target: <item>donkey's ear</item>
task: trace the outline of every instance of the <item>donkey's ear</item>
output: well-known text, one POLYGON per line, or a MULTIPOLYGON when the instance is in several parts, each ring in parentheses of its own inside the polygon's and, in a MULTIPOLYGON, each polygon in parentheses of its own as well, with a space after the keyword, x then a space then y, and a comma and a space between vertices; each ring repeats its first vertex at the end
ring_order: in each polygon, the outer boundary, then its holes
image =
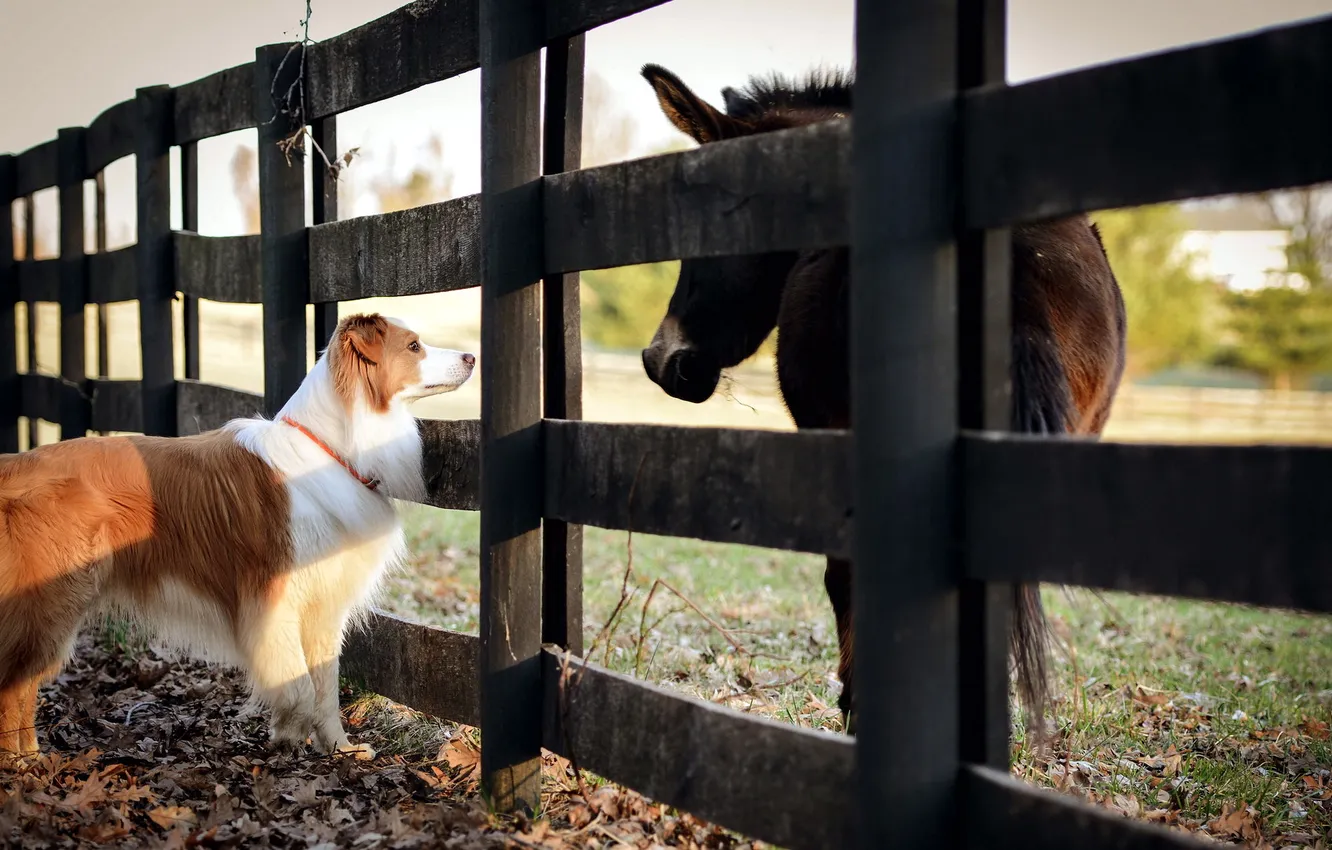
POLYGON ((342 321, 338 336, 341 343, 349 352, 370 365, 377 365, 382 358, 388 327, 383 317, 377 314, 365 315, 361 314, 348 317, 342 321))
POLYGON ((753 129, 747 123, 728 116, 697 96, 676 76, 660 66, 649 64, 643 67, 642 75, 652 86, 657 96, 662 111, 675 127, 701 144, 746 135, 753 129))

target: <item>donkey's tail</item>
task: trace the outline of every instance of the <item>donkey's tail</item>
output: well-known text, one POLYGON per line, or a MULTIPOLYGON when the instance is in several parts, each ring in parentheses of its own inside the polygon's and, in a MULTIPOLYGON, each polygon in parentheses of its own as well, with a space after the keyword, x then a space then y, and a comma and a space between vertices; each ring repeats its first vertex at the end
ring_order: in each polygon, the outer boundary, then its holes
MULTIPOLYGON (((1033 332, 1014 333, 1012 350, 1013 430, 1020 433, 1053 435, 1067 433, 1074 407, 1066 374, 1058 354, 1053 332, 1033 332)), ((1039 729, 1050 698, 1048 662, 1049 632, 1038 584, 1019 584, 1014 589, 1014 608, 1011 629, 1011 640, 1018 694, 1027 714, 1028 727, 1039 729)))

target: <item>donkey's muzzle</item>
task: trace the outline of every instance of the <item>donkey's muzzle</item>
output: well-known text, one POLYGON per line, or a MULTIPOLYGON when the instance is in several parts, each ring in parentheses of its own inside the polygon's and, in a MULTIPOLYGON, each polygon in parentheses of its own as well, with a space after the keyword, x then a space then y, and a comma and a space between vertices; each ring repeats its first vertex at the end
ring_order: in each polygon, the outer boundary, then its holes
POLYGON ((702 403, 711 397, 720 380, 720 368, 713 359, 693 349, 679 348, 667 354, 649 347, 642 352, 645 371, 650 378, 672 397, 694 403, 702 403))
POLYGON ((694 403, 702 403, 712 396, 720 380, 721 368, 716 359, 692 346, 675 317, 668 315, 660 325, 650 345, 642 351, 642 359, 646 375, 674 398, 694 403))

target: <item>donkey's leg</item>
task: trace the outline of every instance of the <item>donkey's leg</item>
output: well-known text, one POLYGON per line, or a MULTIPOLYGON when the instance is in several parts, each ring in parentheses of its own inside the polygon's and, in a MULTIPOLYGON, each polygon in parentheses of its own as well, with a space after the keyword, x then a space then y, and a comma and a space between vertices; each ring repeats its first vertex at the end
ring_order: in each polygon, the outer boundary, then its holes
POLYGON ((844 729, 849 733, 854 732, 854 642, 852 612, 852 561, 829 557, 825 573, 825 587, 834 610, 839 643, 838 676, 842 683, 842 689, 838 702, 843 714, 844 729))

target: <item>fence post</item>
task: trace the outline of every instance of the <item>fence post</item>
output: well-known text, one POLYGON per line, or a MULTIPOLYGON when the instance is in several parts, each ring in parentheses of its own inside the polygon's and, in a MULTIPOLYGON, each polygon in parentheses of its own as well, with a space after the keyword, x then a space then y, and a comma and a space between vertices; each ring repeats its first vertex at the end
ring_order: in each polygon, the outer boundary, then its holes
POLYGON ((955 280, 953 148, 958 36, 956 4, 926 0, 856 0, 856 114, 853 129, 851 352, 853 397, 855 532, 854 614, 856 631, 858 844, 862 847, 956 847, 955 789, 958 766, 958 605, 953 533, 955 502, 953 460, 957 421, 955 280))
POLYGON ((142 375, 141 381, 143 430, 145 434, 169 436, 176 434, 175 374, 172 303, 175 293, 170 221, 170 150, 173 131, 173 91, 165 85, 138 89, 136 141, 137 223, 136 267, 140 319, 142 375))
MULTIPOLYGON (((27 300, 25 306, 27 373, 34 374, 38 373, 37 360, 38 317, 37 301, 27 300)), ((23 258, 25 262, 34 262, 36 242, 35 197, 32 193, 25 197, 24 212, 24 251, 23 258)), ((39 443, 39 431, 38 416, 29 416, 27 421, 28 449, 35 448, 39 443)), ((21 404, 22 388, 21 382, 18 390, 21 404)))
MULTIPOLYGON (((109 378, 109 312, 107 303, 98 303, 96 307, 97 373, 100 378, 109 378)), ((105 187, 104 171, 98 171, 94 178, 95 186, 95 253, 106 253, 107 231, 105 187)), ((101 434, 105 435, 110 432, 102 431, 101 434)))
MULTIPOLYGON (((311 180, 313 224, 317 225, 338 220, 338 179, 329 170, 324 161, 315 151, 310 151, 311 180)), ((313 304, 315 354, 317 358, 320 349, 327 346, 337 325, 339 312, 337 301, 313 304)), ((335 162, 337 158, 336 115, 314 121, 311 130, 314 143, 319 147, 330 162, 335 162)))
MULTIPOLYGON (((1006 228, 981 231, 961 231, 958 248, 959 427, 970 430, 1011 431, 1011 232, 1006 228)), ((1010 760, 1009 653, 1014 584, 963 580, 959 598, 960 642, 960 758, 1006 771, 1010 760)), ((1006 43, 1006 0, 961 0, 959 14, 959 88, 971 88, 1005 81, 1006 43)), ((959 174, 965 167, 965 156, 957 150, 959 174)), ((957 211, 959 223, 963 212, 959 203, 957 211)))
MULTIPOLYGON (((188 142, 180 146, 182 230, 198 233, 198 161, 197 142, 188 142)), ((184 356, 184 378, 192 380, 200 380, 200 350, 199 299, 195 296, 184 294, 182 312, 184 356)))
MULTIPOLYGON (((544 417, 554 419, 582 419, 581 323, 579 294, 580 276, 575 272, 543 278, 544 417)), ((543 174, 553 174, 580 168, 582 132, 585 38, 582 34, 546 45, 543 174)), ((543 525, 543 590, 542 643, 555 643, 580 656, 583 649, 583 527, 548 518, 543 525)))
POLYGON ((12 154, 1 154, 0 159, 0 453, 13 453, 19 450, 19 390, 17 364, 16 306, 18 298, 17 268, 13 235, 13 203, 17 195, 17 160, 12 154))
POLYGON ((540 195, 540 51, 544 25, 541 4, 481 0, 479 20, 482 116, 481 562, 481 656, 482 782, 493 804, 501 811, 536 810, 540 803, 541 673, 539 658, 541 631, 541 512, 543 461, 541 454, 541 341, 538 285, 543 259, 540 195))
POLYGON ((302 128, 303 103, 287 101, 288 92, 299 99, 301 87, 295 85, 303 68, 301 44, 270 44, 256 49, 254 105, 258 136, 258 168, 261 220, 261 287, 263 308, 264 404, 267 415, 275 416, 306 375, 306 303, 309 293, 304 188, 303 138, 285 151, 278 145, 302 128))
POLYGON ((88 298, 87 262, 85 257, 84 174, 86 130, 82 128, 61 128, 57 137, 57 164, 60 222, 59 250, 60 358, 60 375, 64 384, 60 396, 61 440, 87 436, 91 421, 91 404, 84 393, 86 378, 86 305, 88 298))

